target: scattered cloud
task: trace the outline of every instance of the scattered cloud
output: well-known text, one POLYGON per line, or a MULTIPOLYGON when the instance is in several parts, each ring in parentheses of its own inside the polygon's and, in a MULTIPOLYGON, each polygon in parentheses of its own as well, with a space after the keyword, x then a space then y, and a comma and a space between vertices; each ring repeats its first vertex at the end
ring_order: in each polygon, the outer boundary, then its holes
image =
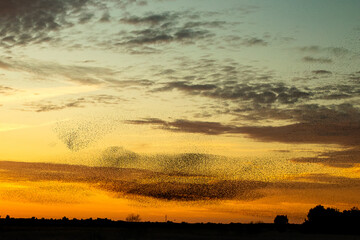
POLYGON ((351 53, 351 51, 345 48, 341 47, 322 47, 317 45, 314 45, 310 46, 306 46, 297 48, 302 52, 307 53, 326 53, 331 54, 338 57, 341 56, 343 56, 351 53))
POLYGON ((0 67, 1 69, 5 69, 6 70, 11 69, 11 65, 5 62, 1 61, 0 62, 0 67))
POLYGON ((75 99, 71 99, 61 103, 56 104, 56 103, 49 101, 36 102, 24 104, 25 108, 26 106, 27 108, 23 110, 29 111, 27 110, 38 112, 46 112, 66 109, 71 108, 82 108, 89 104, 96 105, 100 104, 105 105, 115 105, 120 103, 126 101, 126 100, 118 96, 109 95, 103 94, 99 94, 101 95, 97 95, 81 97, 75 99))
POLYGON ((226 24, 229 24, 225 21, 188 21, 184 26, 184 28, 205 27, 218 28, 228 25, 226 24))
POLYGON ((90 19, 93 15, 82 15, 82 12, 91 1, 89 0, 55 0, 50 2, 46 0, 35 0, 31 1, 21 0, 18 1, 4 0, 0 4, 0 31, 2 39, 1 43, 1 47, 25 46, 29 44, 36 44, 53 40, 56 38, 54 33, 64 28, 67 28, 72 26, 69 16, 77 18, 80 17, 80 22, 90 19))
POLYGON ((316 70, 312 71, 313 74, 318 75, 327 75, 332 74, 332 72, 327 70, 316 70))
POLYGON ((0 95, 9 95, 13 94, 19 90, 17 90, 16 89, 9 87, 0 85, 0 95))
POLYGON ((193 41, 210 37, 214 36, 210 31, 206 30, 185 29, 187 28, 180 29, 170 32, 157 29, 152 29, 148 29, 140 30, 134 30, 128 35, 124 37, 122 42, 120 42, 120 45, 124 45, 133 46, 151 44, 157 44, 174 42, 193 43, 193 41))
POLYGON ((198 95, 218 99, 248 101, 257 104, 271 104, 278 102, 285 104, 291 104, 311 97, 311 93, 306 92, 294 87, 288 87, 281 83, 252 83, 224 82, 220 82, 216 84, 191 84, 190 82, 182 81, 165 83, 165 86, 154 90, 157 91, 169 91, 175 89, 186 93, 190 95, 198 95))
POLYGON ((355 83, 360 83, 360 71, 356 72, 353 73, 349 74, 348 75, 348 79, 355 83))
POLYGON ((215 20, 213 19, 209 20, 205 12, 179 11, 167 11, 163 12, 148 12, 142 15, 137 15, 127 14, 118 21, 125 27, 119 34, 115 35, 110 39, 105 40, 99 43, 99 46, 106 46, 106 48, 122 50, 132 54, 144 54, 157 53, 163 51, 165 47, 173 43, 188 44, 194 44, 207 43, 207 45, 212 45, 209 41, 216 36, 214 28, 221 28, 230 24, 225 21, 215 20))
POLYGON ((264 40, 259 38, 254 37, 252 38, 248 38, 243 40, 243 45, 251 47, 252 46, 267 46, 268 44, 268 42, 264 40))
POLYGON ((257 69, 250 66, 243 66, 228 59, 222 62, 208 58, 204 58, 197 61, 193 61, 186 59, 181 59, 179 63, 171 68, 154 68, 157 72, 153 76, 169 79, 169 81, 158 81, 151 88, 152 93, 176 91, 188 95, 189 97, 196 96, 213 99, 212 105, 204 105, 202 109, 194 115, 201 116, 204 112, 207 117, 218 114, 223 114, 235 116, 235 120, 265 121, 267 125, 279 120, 296 123, 302 123, 304 119, 298 117, 304 112, 303 116, 317 116, 318 112, 329 116, 322 116, 325 120, 332 117, 335 111, 341 112, 346 108, 357 107, 356 100, 360 95, 360 89, 358 85, 353 83, 358 73, 344 76, 345 82, 337 83, 332 80, 339 75, 324 69, 313 70, 310 77, 314 82, 318 79, 329 79, 328 84, 303 84, 294 82, 291 86, 287 81, 283 81, 272 73, 262 69, 257 69), (339 100, 336 107, 333 100, 339 100))
MULTIPOLYGON (((55 44, 62 43, 61 45, 70 48, 72 44, 69 42, 65 43, 69 36, 65 36, 61 33, 65 30, 72 29, 73 36, 81 34, 79 31, 74 30, 76 26, 91 23, 91 24, 102 23, 110 23, 112 19, 109 9, 117 8, 124 12, 128 6, 135 4, 139 6, 146 6, 146 1, 127 0, 115 1, 109 0, 105 1, 93 0, 56 0, 52 1, 44 0, 35 0, 31 1, 21 0, 17 1, 7 0, 3 0, 0 4, 0 47, 7 48, 20 47, 45 43, 55 44)), ((81 46, 81 40, 74 46, 81 46)))
POLYGON ((328 63, 332 63, 334 61, 330 58, 322 57, 314 57, 310 56, 306 56, 301 59, 305 62, 314 63, 320 63, 324 64, 328 63))
POLYGON ((144 16, 138 17, 140 16, 128 16, 120 19, 120 22, 127 24, 140 25, 142 24, 147 25, 155 25, 164 24, 168 25, 172 22, 179 17, 179 15, 174 13, 166 12, 164 12, 159 14, 153 13, 148 14, 144 16))

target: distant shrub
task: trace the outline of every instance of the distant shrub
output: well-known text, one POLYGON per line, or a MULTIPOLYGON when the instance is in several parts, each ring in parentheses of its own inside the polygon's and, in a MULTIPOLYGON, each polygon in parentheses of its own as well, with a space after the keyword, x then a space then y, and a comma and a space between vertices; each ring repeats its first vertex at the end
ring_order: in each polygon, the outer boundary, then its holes
POLYGON ((140 222, 141 220, 140 215, 136 214, 138 215, 133 214, 129 214, 126 218, 126 221, 129 222, 140 222))

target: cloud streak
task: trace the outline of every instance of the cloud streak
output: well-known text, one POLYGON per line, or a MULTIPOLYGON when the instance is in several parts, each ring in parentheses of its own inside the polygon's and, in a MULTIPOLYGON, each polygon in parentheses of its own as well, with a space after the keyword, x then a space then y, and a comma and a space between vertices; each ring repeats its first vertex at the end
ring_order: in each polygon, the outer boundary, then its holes
POLYGON ((24 105, 24 106, 28 108, 23 109, 26 111, 31 110, 29 111, 34 111, 39 113, 44 112, 54 111, 72 108, 83 108, 90 104, 95 105, 116 105, 122 102, 126 101, 126 100, 120 97, 111 95, 101 94, 97 95, 81 97, 75 99, 71 99, 63 103, 59 103, 57 104, 50 101, 45 102, 47 101, 29 103, 24 105))
POLYGON ((217 135, 230 134, 235 135, 240 134, 245 135, 256 140, 267 142, 302 143, 328 143, 346 145, 351 146, 360 144, 360 138, 358 137, 360 133, 360 122, 348 123, 344 122, 336 123, 334 118, 334 122, 324 122, 320 121, 316 122, 306 122, 298 123, 282 126, 243 126, 227 125, 217 122, 192 121, 180 119, 173 121, 165 121, 158 119, 144 119, 140 120, 130 120, 125 122, 129 124, 144 125, 152 125, 158 128, 170 131, 177 132, 197 133, 209 135, 217 135))
POLYGON ((318 63, 325 64, 332 63, 333 61, 332 59, 323 57, 318 57, 306 56, 301 59, 305 62, 312 63, 318 63))
POLYGON ((360 164, 360 149, 357 145, 356 147, 338 151, 334 151, 323 153, 315 157, 297 158, 293 159, 292 161, 300 163, 316 163, 321 164, 327 166, 341 168, 350 168, 360 164))
POLYGON ((13 88, 6 86, 4 86, 0 85, 0 94, 3 95, 10 95, 15 93, 16 91, 17 93, 17 90, 13 88))

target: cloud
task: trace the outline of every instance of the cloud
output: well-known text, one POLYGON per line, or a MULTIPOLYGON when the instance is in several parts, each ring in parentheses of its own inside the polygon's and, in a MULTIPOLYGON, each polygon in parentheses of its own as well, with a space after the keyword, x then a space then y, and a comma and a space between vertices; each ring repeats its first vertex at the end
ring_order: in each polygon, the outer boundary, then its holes
POLYGON ((327 70, 316 70, 312 71, 313 74, 318 75, 327 75, 332 74, 332 72, 327 70))
POLYGON ((235 117, 235 121, 254 121, 269 125, 277 120, 287 121, 282 125, 290 123, 302 123, 304 119, 299 116, 305 111, 306 116, 313 115, 317 117, 317 113, 329 114, 325 119, 329 118, 337 111, 343 112, 340 107, 335 111, 334 100, 339 100, 337 105, 345 104, 356 107, 357 99, 360 95, 359 85, 355 83, 357 74, 345 75, 343 83, 333 82, 335 75, 330 71, 322 69, 314 70, 311 74, 311 80, 324 79, 329 79, 328 84, 317 84, 305 85, 294 82, 290 85, 287 81, 280 79, 271 72, 249 66, 244 66, 229 59, 222 62, 205 57, 197 61, 193 61, 186 58, 180 59, 178 65, 174 64, 172 68, 158 68, 154 76, 163 79, 170 79, 166 81, 160 80, 150 88, 151 93, 176 91, 185 94, 190 97, 197 96, 213 99, 212 104, 204 104, 200 110, 192 115, 198 117, 205 116, 209 117, 224 114, 235 117), (305 104, 310 102, 313 104, 305 104))
MULTIPOLYGON (((145 79, 134 79, 122 80, 120 77, 120 72, 118 69, 114 69, 105 67, 94 66, 74 65, 67 65, 51 62, 47 62, 37 61, 32 59, 28 59, 25 61, 19 61, 13 60, 6 63, 12 70, 22 72, 26 72, 31 74, 37 77, 39 76, 46 77, 47 81, 51 81, 56 77, 54 81, 58 81, 58 77, 60 77, 64 80, 82 85, 106 85, 110 87, 119 88, 142 86, 146 87, 151 85, 155 82, 145 79)), ((90 63, 87 60, 86 63, 90 63)))
POLYGON ((316 163, 328 166, 340 168, 350 168, 360 164, 360 149, 357 145, 357 147, 349 148, 344 150, 338 151, 334 151, 323 153, 315 157, 298 158, 292 159, 292 161, 302 163, 316 163))
POLYGON ((245 105, 249 107, 256 108, 267 105, 268 107, 273 106, 296 105, 312 99, 320 98, 320 93, 326 94, 325 89, 321 92, 310 87, 289 84, 277 79, 272 72, 248 66, 244 66, 230 60, 220 62, 217 60, 204 58, 197 61, 193 61, 185 59, 181 60, 178 67, 174 67, 170 69, 160 69, 154 74, 156 77, 165 75, 171 81, 159 81, 151 91, 154 92, 163 92, 176 90, 191 96, 200 96, 233 103, 240 105, 245 105), (157 87, 161 84, 164 86, 157 87))
POLYGON ((237 126, 225 125, 218 122, 211 122, 193 121, 183 120, 181 119, 170 122, 164 121, 160 119, 154 118, 146 118, 148 119, 136 120, 128 120, 124 122, 129 124, 144 125, 154 125, 166 130, 177 132, 200 133, 210 135, 216 135, 232 133, 237 130, 237 126))
POLYGON ((174 37, 166 32, 162 31, 159 31, 151 29, 144 29, 146 30, 132 31, 131 34, 124 38, 124 41, 119 44, 128 45, 139 45, 148 44, 165 43, 170 42, 174 40, 174 37))
POLYGON ((11 65, 2 61, 0 61, 0 67, 1 69, 5 69, 6 70, 11 69, 11 65))
POLYGON ((46 76, 48 80, 55 76, 61 76, 63 79, 85 85, 97 85, 101 84, 106 83, 106 79, 112 78, 116 75, 116 71, 112 69, 104 67, 93 66, 71 65, 67 65, 51 62, 47 62, 37 61, 33 59, 20 60, 22 61, 16 60, 9 61, 6 63, 12 71, 25 72, 32 74, 36 76, 46 76))
POLYGON ((89 0, 55 0, 51 1, 47 0, 32 0, 34 1, 20 0, 15 1, 9 0, 2 0, 0 3, 0 36, 2 37, 1 46, 3 47, 24 46, 30 44, 36 44, 53 40, 56 32, 62 29, 67 28, 72 26, 71 17, 80 15, 84 19, 89 19, 93 16, 87 15, 86 17, 80 14, 91 1, 89 0))
POLYGON ((153 25, 166 24, 170 24, 176 19, 180 16, 179 15, 174 13, 166 12, 162 12, 164 13, 155 14, 157 13, 151 13, 144 16, 138 17, 140 16, 131 16, 125 17, 120 19, 120 22, 127 24, 139 25, 143 24, 148 25, 153 25))
POLYGON ((46 112, 66 109, 71 108, 82 108, 89 104, 98 105, 96 104, 109 105, 115 105, 120 103, 126 101, 126 100, 120 97, 111 95, 102 94, 98 95, 97 95, 81 97, 75 99, 71 99, 66 101, 65 102, 56 104, 56 103, 49 101, 36 102, 24 104, 23 105, 28 108, 23 109, 26 111, 28 110, 38 112, 46 112))
POLYGON ((120 23, 128 26, 121 33, 99 44, 108 48, 123 50, 132 54, 142 54, 157 53, 162 51, 163 47, 172 43, 189 44, 195 44, 209 40, 214 38, 216 34, 213 30, 213 28, 225 26, 227 23, 224 21, 208 20, 206 16, 206 12, 199 12, 195 13, 191 11, 179 11, 167 12, 149 12, 142 15, 135 15, 129 14, 120 19, 120 23), (197 21, 194 21, 194 15, 196 15, 197 21))
POLYGON ((262 104, 271 104, 278 102, 285 104, 290 104, 309 98, 313 94, 301 90, 295 87, 288 87, 281 83, 250 83, 226 82, 221 82, 216 84, 194 84, 184 81, 173 82, 165 83, 165 86, 154 90, 155 91, 169 91, 175 89, 186 93, 190 95, 198 95, 217 99, 249 101, 253 103, 262 104))
POLYGON ((345 48, 341 47, 322 47, 317 45, 314 45, 310 46, 306 46, 297 48, 302 52, 309 53, 326 53, 331 54, 338 57, 346 55, 351 53, 351 51, 345 48))
POLYGON ((191 43, 196 40, 207 38, 213 36, 208 30, 203 30, 187 29, 185 28, 181 29, 177 29, 174 31, 170 31, 150 28, 148 29, 140 30, 136 30, 132 31, 129 35, 125 36, 120 44, 121 45, 128 45, 133 46, 151 44, 157 44, 175 42, 191 43))
MULTIPOLYGON (((102 23, 106 23, 110 22, 111 18, 109 11, 110 8, 117 8, 125 11, 128 6, 133 4, 144 5, 145 1, 125 0, 118 1, 80 0, 34 0, 30 1, 24 0, 2 0, 0 4, 0 46, 6 48, 12 48, 16 46, 24 46, 45 43, 50 43, 52 44, 62 42, 62 46, 71 45, 68 41, 67 45, 63 41, 70 36, 65 37, 61 32, 67 29, 75 28, 78 25, 86 24, 90 22, 94 24, 98 22, 102 23)), ((73 31, 73 36, 81 33, 73 31)), ((79 47, 81 44, 77 44, 79 47)))
POLYGON ((264 40, 259 38, 253 37, 252 38, 248 38, 243 40, 242 43, 243 45, 251 47, 252 46, 267 46, 268 44, 269 43, 264 40))
POLYGON ((42 101, 41 103, 35 103, 25 104, 25 106, 36 112, 47 112, 51 111, 62 110, 68 108, 80 108, 84 107, 85 98, 78 98, 78 99, 70 101, 70 102, 62 104, 55 104, 51 102, 47 101, 47 102, 42 101))
POLYGON ((104 12, 102 16, 99 21, 99 22, 106 23, 110 22, 111 16, 109 12, 107 11, 105 12, 104 12))
POLYGON ((338 124, 306 123, 299 123, 278 127, 246 127, 242 129, 242 133, 246 134, 250 137, 254 139, 266 142, 300 143, 313 143, 328 144, 355 145, 360 144, 360 140, 358 137, 360 133, 360 126, 355 126, 338 124))
POLYGON ((190 21, 186 23, 185 22, 184 28, 188 28, 203 27, 219 28, 224 26, 228 24, 226 21, 190 21))
POLYGON ((306 56, 301 59, 305 62, 314 63, 320 63, 324 64, 328 63, 332 63, 333 61, 332 59, 323 57, 318 57, 306 56))
POLYGON ((121 80, 111 79, 107 79, 105 80, 113 85, 113 87, 119 88, 130 87, 134 87, 139 86, 146 87, 154 85, 154 82, 150 80, 145 79, 129 80, 121 80))
MULTIPOLYGON (((291 121, 297 123, 314 124, 318 124, 331 125, 333 124, 353 126, 355 129, 359 122, 360 117, 359 112, 359 108, 355 107, 351 104, 347 104, 342 104, 326 106, 317 104, 313 104, 297 105, 296 107, 287 109, 271 108, 262 107, 257 109, 244 109, 249 114, 247 117, 253 121, 266 119, 281 120, 286 120, 291 121)), ((242 109, 236 109, 232 111, 241 112, 242 109)), ((325 96, 331 96, 330 94, 325 96)), ((244 118, 246 119, 245 115, 244 118)))
POLYGON ((325 99, 329 100, 336 99, 340 100, 342 99, 355 98, 359 96, 360 92, 360 88, 355 84, 348 84, 344 83, 346 84, 330 84, 325 86, 319 87, 317 87, 313 89, 317 94, 317 98, 320 99, 325 99))
POLYGON ((360 178, 349 178, 341 176, 334 176, 329 174, 315 173, 311 173, 313 174, 308 174, 301 176, 295 177, 292 179, 297 180, 304 180, 313 182, 324 183, 335 186, 340 186, 344 187, 351 186, 355 187, 360 186, 360 178))
POLYGON ((281 126, 244 126, 228 125, 216 122, 193 121, 180 119, 173 121, 167 121, 152 118, 139 120, 131 120, 125 122, 129 124, 146 125, 152 125, 158 128, 170 131, 177 132, 197 133, 209 135, 217 135, 228 134, 235 135, 239 134, 244 135, 259 141, 270 142, 299 143, 339 144, 349 146, 355 146, 360 144, 360 111, 352 106, 344 104, 331 108, 321 107, 317 105, 306 105, 299 109, 282 112, 265 113, 268 117, 270 113, 272 118, 278 118, 291 119, 297 123, 281 126))
POLYGON ((360 71, 356 72, 353 73, 349 74, 348 75, 348 79, 355 83, 360 83, 360 71))
POLYGON ((19 90, 16 90, 16 89, 9 87, 0 85, 0 94, 3 95, 9 95, 13 94, 19 90))
POLYGON ((199 91, 203 91, 212 90, 217 88, 217 86, 213 84, 194 84, 192 85, 185 81, 181 81, 177 82, 170 82, 165 84, 165 86, 157 89, 154 91, 169 91, 175 89, 182 91, 191 93, 194 92, 199 91))
POLYGON ((123 0, 121 1, 114 1, 117 7, 121 7, 119 8, 126 10, 126 8, 132 5, 136 4, 138 6, 143 6, 147 5, 147 2, 149 1, 143 0, 123 0))

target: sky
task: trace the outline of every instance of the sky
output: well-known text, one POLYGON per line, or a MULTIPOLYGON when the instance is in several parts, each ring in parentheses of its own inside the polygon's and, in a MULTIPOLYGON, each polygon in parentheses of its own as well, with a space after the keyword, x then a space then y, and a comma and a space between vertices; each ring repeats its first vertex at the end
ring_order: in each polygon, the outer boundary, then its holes
POLYGON ((309 209, 319 204, 344 210, 359 205, 360 167, 360 34, 360 2, 356 0, 285 1, 281 0, 104 0, 1 0, 0 7, 0 216, 59 218, 65 216, 72 218, 104 217, 123 220, 130 213, 139 214, 144 221, 163 221, 165 216, 174 222, 272 222, 277 214, 287 214, 291 223, 302 223, 309 209))

